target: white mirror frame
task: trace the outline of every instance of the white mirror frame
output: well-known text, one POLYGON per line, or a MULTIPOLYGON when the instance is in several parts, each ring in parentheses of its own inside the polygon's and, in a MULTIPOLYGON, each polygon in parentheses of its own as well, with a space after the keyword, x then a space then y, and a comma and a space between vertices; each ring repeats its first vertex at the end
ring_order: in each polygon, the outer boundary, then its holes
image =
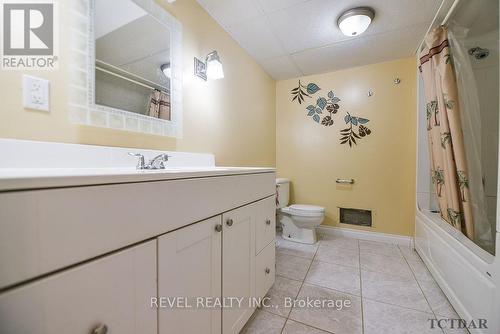
POLYGON ((170 30, 170 60, 172 71, 170 86, 171 102, 171 121, 164 120, 110 107, 95 104, 95 51, 94 28, 94 0, 85 0, 77 2, 72 2, 71 14, 70 43, 70 75, 69 96, 70 120, 74 123, 92 126, 102 127, 178 138, 182 137, 182 26, 178 20, 152 0, 131 0, 170 30))

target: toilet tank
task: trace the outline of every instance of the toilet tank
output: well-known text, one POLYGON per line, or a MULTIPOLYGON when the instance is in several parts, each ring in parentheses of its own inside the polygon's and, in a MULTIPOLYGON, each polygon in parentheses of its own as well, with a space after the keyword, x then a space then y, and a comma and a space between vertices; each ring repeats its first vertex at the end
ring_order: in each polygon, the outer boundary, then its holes
POLYGON ((277 208, 283 208, 289 205, 289 188, 290 180, 285 178, 277 178, 276 180, 277 194, 277 208))

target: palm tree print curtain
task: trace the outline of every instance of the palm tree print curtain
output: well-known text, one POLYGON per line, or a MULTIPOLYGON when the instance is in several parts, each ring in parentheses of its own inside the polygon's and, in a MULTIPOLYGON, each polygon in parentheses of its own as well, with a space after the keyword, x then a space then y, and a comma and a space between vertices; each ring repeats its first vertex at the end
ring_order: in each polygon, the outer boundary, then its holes
POLYGON ((420 64, 419 68, 424 81, 426 105, 426 110, 429 150, 431 157, 432 179, 438 197, 440 212, 443 219, 456 228, 460 230, 470 239, 474 239, 474 227, 470 200, 468 175, 458 100, 458 91, 448 39, 447 27, 438 27, 428 34, 425 40, 425 48, 420 55, 420 64))

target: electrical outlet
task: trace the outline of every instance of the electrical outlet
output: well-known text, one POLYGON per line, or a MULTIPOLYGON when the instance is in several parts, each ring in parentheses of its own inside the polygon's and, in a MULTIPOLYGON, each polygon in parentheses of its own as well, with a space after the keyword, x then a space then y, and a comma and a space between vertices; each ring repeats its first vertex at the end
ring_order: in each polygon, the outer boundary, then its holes
POLYGON ((39 110, 50 112, 50 107, 49 100, 50 92, 49 81, 44 79, 39 78, 27 75, 23 75, 23 104, 24 108, 39 110))

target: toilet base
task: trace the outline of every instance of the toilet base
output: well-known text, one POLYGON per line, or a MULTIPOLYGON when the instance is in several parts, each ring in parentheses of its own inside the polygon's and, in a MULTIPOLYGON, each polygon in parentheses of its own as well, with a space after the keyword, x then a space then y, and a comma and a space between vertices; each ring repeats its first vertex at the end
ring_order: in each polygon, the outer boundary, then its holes
POLYGON ((301 243, 308 244, 315 244, 317 241, 317 237, 315 228, 310 229, 308 228, 299 228, 291 222, 282 222, 283 228, 282 235, 283 239, 301 243))

